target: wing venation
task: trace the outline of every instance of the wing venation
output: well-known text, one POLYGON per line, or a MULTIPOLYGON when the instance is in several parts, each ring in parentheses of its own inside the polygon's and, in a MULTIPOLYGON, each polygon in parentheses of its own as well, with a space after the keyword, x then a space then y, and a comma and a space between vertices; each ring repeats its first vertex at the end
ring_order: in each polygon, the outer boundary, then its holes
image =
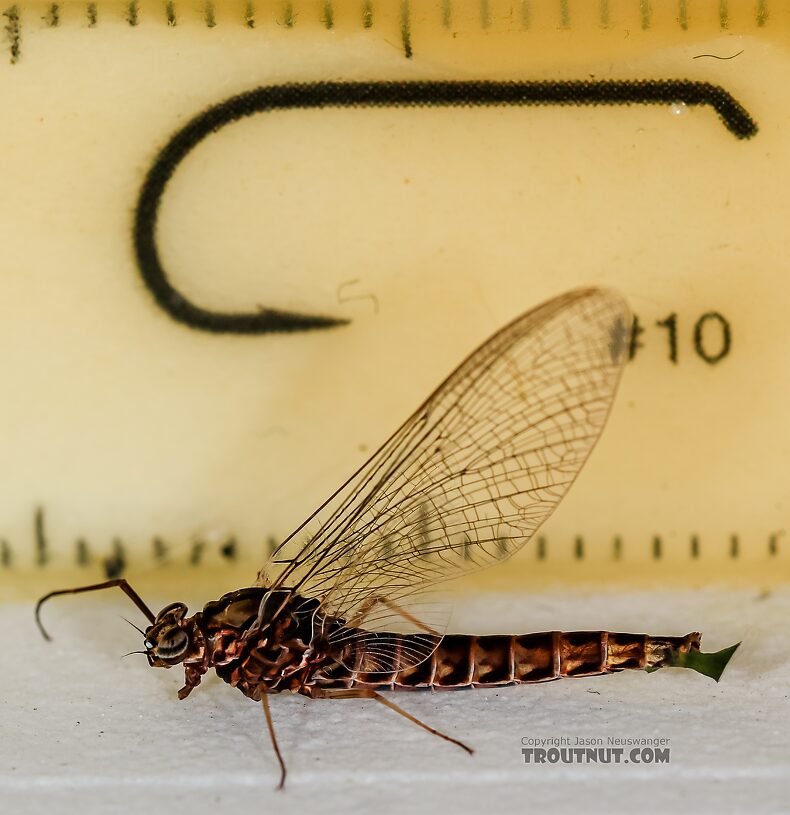
MULTIPOLYGON (((299 553, 289 560, 274 582, 320 600, 324 612, 361 628, 396 631, 411 616, 434 630, 442 628, 414 611, 423 593, 443 581, 506 559, 530 539, 569 489, 598 439, 610 410, 627 354, 632 319, 625 301, 613 291, 591 288, 567 292, 512 321, 466 358, 371 458, 309 520, 324 519, 299 553)), ((368 646, 370 661, 383 641, 363 632, 340 629, 337 638, 355 642, 356 657, 368 646)), ((426 635, 424 648, 417 647, 409 659, 426 658, 437 639, 426 635)), ((306 527, 304 523, 283 545, 306 527)))

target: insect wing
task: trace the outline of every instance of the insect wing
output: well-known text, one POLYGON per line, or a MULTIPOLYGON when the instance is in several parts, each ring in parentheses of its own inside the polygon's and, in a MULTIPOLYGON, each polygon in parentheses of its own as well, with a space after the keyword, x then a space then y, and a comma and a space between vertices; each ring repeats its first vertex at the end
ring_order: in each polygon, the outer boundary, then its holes
POLYGON ((526 543, 551 513, 578 475, 605 425, 628 352, 632 317, 624 300, 613 291, 591 288, 571 291, 545 303, 509 323, 463 361, 394 434, 286 543, 320 515, 326 518, 297 555, 288 561, 274 584, 291 586, 301 595, 320 599, 323 614, 346 621, 347 626, 331 635, 344 650, 342 658, 368 670, 387 670, 390 644, 375 631, 407 629, 425 634, 410 639, 398 667, 419 663, 435 648, 447 614, 429 615, 422 604, 426 592, 439 583, 505 559, 526 543))

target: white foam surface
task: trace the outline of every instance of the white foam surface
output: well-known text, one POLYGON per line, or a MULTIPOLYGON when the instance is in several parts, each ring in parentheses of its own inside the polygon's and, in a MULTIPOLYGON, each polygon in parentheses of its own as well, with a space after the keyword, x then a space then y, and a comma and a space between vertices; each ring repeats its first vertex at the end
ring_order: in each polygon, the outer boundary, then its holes
POLYGON ((44 611, 55 642, 42 642, 34 628, 31 604, 0 606, 4 636, 0 698, 0 810, 10 813, 264 812, 327 813, 451 812, 456 813, 592 813, 692 811, 698 813, 787 812, 790 807, 790 631, 790 592, 705 590, 646 593, 544 594, 528 597, 489 595, 461 604, 453 628, 478 633, 604 628, 676 635, 701 629, 705 651, 744 641, 720 683, 681 669, 559 681, 539 685, 450 693, 419 693, 390 695, 416 716, 475 747, 472 758, 370 701, 314 701, 298 697, 275 696, 271 708, 289 771, 285 792, 276 792, 277 770, 260 707, 217 679, 207 679, 184 703, 178 703, 179 671, 149 670, 143 656, 118 657, 141 646, 139 635, 118 617, 138 618, 123 598, 62 598, 44 611), (669 764, 526 764, 521 751, 523 738, 670 738, 669 764))

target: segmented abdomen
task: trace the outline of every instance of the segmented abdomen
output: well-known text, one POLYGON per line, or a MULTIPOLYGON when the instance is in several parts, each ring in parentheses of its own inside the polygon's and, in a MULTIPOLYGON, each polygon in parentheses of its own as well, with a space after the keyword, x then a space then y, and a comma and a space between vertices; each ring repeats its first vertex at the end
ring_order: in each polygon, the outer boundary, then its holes
POLYGON ((498 635, 486 636, 446 635, 431 656, 417 666, 398 670, 400 650, 408 651, 410 635, 382 635, 391 637, 391 672, 365 672, 365 664, 357 663, 356 670, 332 671, 330 683, 318 681, 324 687, 371 687, 396 690, 425 689, 453 689, 469 687, 487 687, 548 681, 563 677, 596 675, 630 669, 658 668, 666 665, 671 651, 699 650, 700 635, 695 632, 682 637, 656 637, 640 634, 583 631, 579 632, 548 632, 520 635, 498 635))

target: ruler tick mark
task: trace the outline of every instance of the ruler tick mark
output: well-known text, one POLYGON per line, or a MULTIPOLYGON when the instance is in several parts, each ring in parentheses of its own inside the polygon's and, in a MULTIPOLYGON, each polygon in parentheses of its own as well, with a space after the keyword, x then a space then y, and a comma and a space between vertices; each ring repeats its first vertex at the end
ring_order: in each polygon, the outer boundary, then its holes
POLYGON ((127 565, 123 543, 118 537, 113 542, 113 553, 104 560, 104 571, 108 580, 117 579, 124 573, 127 565))
POLYGON ((608 0, 600 0, 599 9, 599 23, 602 28, 608 28, 610 23, 610 12, 608 0))
POLYGON ((295 23, 295 18, 294 14, 293 5, 290 1, 283 4, 283 17, 282 24, 287 28, 293 28, 295 23))
POLYGON ((488 0, 480 0, 480 24, 482 29, 486 29, 490 28, 491 22, 491 12, 488 0))
POLYGON ((175 7, 173 0, 167 0, 165 8, 167 25, 170 27, 175 27, 177 23, 175 7))
POLYGON ((130 26, 137 26, 139 22, 139 6, 137 0, 132 0, 128 5, 126 19, 130 26))
POLYGON ((560 27, 563 29, 570 29, 570 13, 569 0, 560 0, 560 27))
POLYGON ((331 2, 325 2, 323 5, 321 20, 328 31, 334 28, 334 8, 331 2))
POLYGON ((371 0, 366 0, 363 6, 362 19, 363 27, 366 29, 371 29, 373 22, 373 8, 371 0))
MULTIPOLYGON (((214 546, 201 538, 195 539, 189 544, 186 562, 193 567, 207 566, 212 562, 206 558, 216 553, 223 561, 232 562, 242 560, 243 550, 235 535, 229 535, 214 546)), ((119 536, 114 536, 109 554, 99 555, 98 562, 109 580, 125 575, 129 568, 128 547, 119 536)), ((45 528, 45 509, 41 507, 35 510, 36 531, 35 536, 34 564, 42 569, 53 560, 45 528)), ((79 537, 74 541, 73 562, 78 568, 89 568, 97 559, 86 537, 79 537)), ((151 538, 150 559, 154 565, 165 566, 170 562, 170 546, 160 535, 151 538)), ((717 560, 738 560, 742 554, 739 534, 730 534, 727 539, 728 547, 716 548, 717 560)), ((15 551, 8 539, 0 538, 0 570, 13 568, 15 551)), ((577 534, 572 539, 572 546, 569 553, 571 558, 578 561, 586 560, 588 555, 583 534, 577 534)), ((662 537, 656 533, 650 538, 649 557, 656 563, 664 559, 665 549, 662 537)), ((625 545, 622 536, 618 534, 611 538, 611 560, 623 561, 625 545)), ((779 538, 784 531, 767 534, 767 556, 776 559, 779 555, 779 538)), ((544 563, 548 558, 548 542, 546 536, 538 536, 535 545, 535 559, 544 563)), ((700 536, 695 533, 690 535, 689 560, 698 560, 701 555, 700 536)), ((278 539, 270 535, 263 543, 265 559, 269 559, 278 547, 278 539)), ((501 549, 505 543, 499 539, 495 542, 501 549)), ((466 553, 469 540, 463 545, 466 553)))
POLYGON ((88 22, 88 27, 92 28, 96 27, 98 21, 98 17, 97 4, 93 2, 87 4, 86 14, 88 22))
POLYGON ((690 543, 690 555, 692 559, 698 559, 700 552, 700 544, 698 535, 692 535, 690 543))
POLYGON ((9 42, 10 56, 10 61, 13 65, 19 61, 21 54, 21 22, 18 8, 15 4, 2 13, 7 21, 5 27, 6 38, 9 42))
POLYGON ((81 538, 76 541, 75 548, 75 560, 78 566, 84 567, 90 564, 90 554, 87 542, 84 538, 81 538))
POLYGON ((530 0, 522 0, 521 5, 521 24, 523 29, 526 30, 530 29, 532 20, 530 0))
POLYGON ((756 22, 759 27, 763 27, 766 25, 768 18, 768 11, 767 0, 758 0, 756 7, 756 22))
POLYGON ((652 23, 652 10, 650 0, 640 0, 640 10, 641 26, 642 30, 649 30, 652 23))
POLYGON ((166 558, 167 552, 167 546, 163 539, 157 536, 152 539, 152 553, 153 559, 157 562, 161 562, 166 558))
POLYGON ((255 11, 254 6, 252 2, 247 2, 245 9, 245 23, 246 27, 251 29, 255 28, 255 11))
POLYGON ((36 551, 36 562, 38 566, 44 566, 50 558, 47 551, 48 546, 45 531, 45 515, 43 507, 37 507, 35 514, 34 522, 36 551))
POLYGON ((452 4, 451 0, 443 0, 442 5, 442 25, 445 29, 449 29, 452 24, 452 4))
POLYGON ((198 566, 202 559, 206 546, 205 542, 201 541, 195 541, 192 547, 189 560, 190 566, 198 566))
POLYGON ((679 0, 678 11, 678 24, 682 30, 688 30, 688 9, 687 0, 679 0))
POLYGON ((401 7, 401 35, 404 55, 407 59, 411 59, 413 55, 411 39, 411 29, 410 8, 408 0, 403 0, 401 7))
POLYGON ((728 0, 719 0, 719 22, 721 30, 726 30, 729 26, 729 9, 728 0))
POLYGON ((56 3, 52 3, 49 7, 45 20, 48 27, 54 28, 59 26, 60 20, 60 11, 59 7, 56 3))
POLYGON ((209 1, 210 2, 206 2, 204 9, 204 17, 205 23, 208 28, 212 28, 216 26, 216 22, 215 11, 213 2, 209 1))

